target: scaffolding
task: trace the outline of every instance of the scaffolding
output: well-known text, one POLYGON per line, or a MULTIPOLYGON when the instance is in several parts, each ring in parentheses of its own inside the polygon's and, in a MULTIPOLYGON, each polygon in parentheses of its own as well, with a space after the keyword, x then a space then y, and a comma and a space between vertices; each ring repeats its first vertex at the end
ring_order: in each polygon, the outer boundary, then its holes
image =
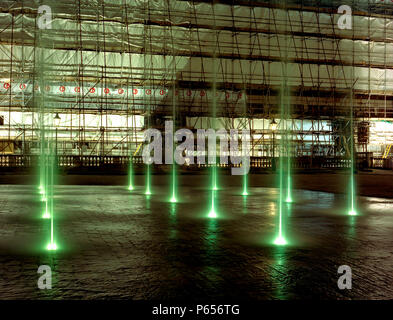
POLYGON ((149 125, 158 127, 173 116, 173 106, 176 105, 176 126, 194 129, 210 127, 213 93, 216 89, 218 125, 224 128, 247 128, 251 131, 252 157, 270 157, 278 152, 280 132, 272 134, 271 121, 280 117, 280 88, 283 78, 283 60, 286 51, 287 82, 292 113, 286 125, 291 131, 294 157, 348 157, 349 113, 353 109, 357 152, 366 152, 370 149, 382 155, 389 141, 376 142, 367 136, 378 121, 390 122, 393 118, 393 62, 389 58, 393 52, 393 30, 392 5, 378 1, 353 1, 352 6, 352 30, 338 29, 340 1, 236 1, 183 1, 113 0, 15 1, 3 0, 0 4, 0 154, 25 155, 39 154, 40 130, 37 114, 43 103, 48 116, 58 114, 61 119, 57 132, 57 149, 60 156, 128 156, 135 153, 143 140, 143 130, 149 125), (39 29, 39 5, 48 5, 52 12, 51 29, 39 29), (370 145, 373 141, 381 146, 370 145))

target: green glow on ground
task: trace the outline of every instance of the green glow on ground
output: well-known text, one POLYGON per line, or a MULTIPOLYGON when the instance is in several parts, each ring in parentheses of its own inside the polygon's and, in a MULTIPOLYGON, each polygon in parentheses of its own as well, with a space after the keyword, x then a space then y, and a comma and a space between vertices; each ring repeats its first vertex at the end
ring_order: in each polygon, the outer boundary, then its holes
POLYGON ((129 185, 128 190, 130 191, 134 190, 134 187, 131 185, 129 185))
POLYGON ((356 216, 357 214, 357 212, 353 210, 351 210, 347 213, 351 216, 356 216))
POLYGON ((171 203, 176 203, 177 201, 176 197, 172 196, 170 200, 171 203))
POLYGON ((244 196, 248 196, 249 194, 245 191, 243 191, 242 195, 244 196))
POLYGON ((275 245, 286 245, 287 243, 283 235, 283 225, 282 212, 283 208, 282 201, 282 195, 280 195, 279 214, 279 219, 278 234, 274 242, 275 245))
POLYGON ((42 202, 47 202, 47 199, 44 195, 41 199, 42 202))
POLYGON ((170 207, 170 213, 171 215, 175 215, 176 213, 176 205, 175 204, 171 204, 170 207))
POLYGON ((293 200, 292 199, 290 195, 288 195, 285 201, 287 203, 292 203, 293 200))

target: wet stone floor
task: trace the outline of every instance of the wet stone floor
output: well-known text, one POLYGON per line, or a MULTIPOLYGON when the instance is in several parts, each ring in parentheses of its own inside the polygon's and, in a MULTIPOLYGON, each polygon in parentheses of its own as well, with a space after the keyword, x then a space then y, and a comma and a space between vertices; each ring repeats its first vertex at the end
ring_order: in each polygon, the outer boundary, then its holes
POLYGON ((168 185, 153 186, 153 194, 147 198, 141 185, 131 192, 121 186, 57 186, 55 191, 54 234, 59 249, 52 253, 45 249, 50 237, 50 221, 42 218, 42 204, 36 186, 0 185, 0 299, 173 299, 191 301, 231 298, 236 300, 275 299, 393 299, 393 200, 359 197, 356 202, 359 212, 358 216, 348 216, 346 196, 312 191, 295 190, 293 194, 294 203, 283 206, 283 232, 288 242, 287 246, 277 246, 272 243, 277 234, 278 217, 278 190, 271 188, 250 188, 248 197, 241 196, 238 186, 219 189, 215 200, 217 219, 208 218, 211 200, 209 188, 185 186, 178 189, 179 203, 169 203, 170 191, 168 185), (37 285, 38 275, 37 270, 40 265, 49 265, 52 269, 52 290, 38 290, 37 285), (351 290, 340 290, 337 285, 338 275, 337 270, 340 265, 350 265, 353 274, 351 290))

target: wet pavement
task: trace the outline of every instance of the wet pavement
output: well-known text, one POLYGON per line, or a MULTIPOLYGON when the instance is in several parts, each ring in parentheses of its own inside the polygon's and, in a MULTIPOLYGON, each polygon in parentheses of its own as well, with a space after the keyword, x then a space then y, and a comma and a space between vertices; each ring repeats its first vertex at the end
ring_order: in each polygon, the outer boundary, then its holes
POLYGON ((49 240, 49 220, 42 220, 42 204, 36 187, 27 185, 0 185, 0 299, 174 299, 192 301, 231 298, 238 300, 259 299, 393 299, 393 200, 360 196, 357 200, 359 216, 347 216, 346 196, 314 191, 294 190, 294 203, 285 206, 283 217, 284 232, 289 245, 277 246, 272 243, 277 233, 278 215, 278 190, 273 188, 251 187, 247 197, 241 196, 239 187, 233 186, 220 189, 217 193, 216 206, 218 217, 213 219, 207 217, 210 207, 210 190, 206 187, 186 184, 178 190, 179 203, 169 203, 170 190, 164 183, 152 187, 153 195, 147 198, 141 185, 131 192, 120 186, 57 186, 55 193, 55 238, 59 248, 55 253, 44 250, 49 240), (38 265, 50 265, 53 273, 53 290, 38 290, 38 265), (349 265, 353 270, 352 290, 339 290, 337 286, 339 265, 349 265))

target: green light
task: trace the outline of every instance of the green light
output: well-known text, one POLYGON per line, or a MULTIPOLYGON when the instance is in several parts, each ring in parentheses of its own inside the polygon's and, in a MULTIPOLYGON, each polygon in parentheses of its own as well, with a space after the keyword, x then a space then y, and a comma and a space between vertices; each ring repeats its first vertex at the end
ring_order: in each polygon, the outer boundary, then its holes
POLYGON ((244 196, 248 196, 249 195, 247 190, 248 186, 247 179, 247 175, 246 173, 243 177, 243 191, 242 195, 244 196))
POLYGON ((208 215, 209 218, 217 218, 217 214, 215 210, 213 209, 215 208, 212 208, 208 215))
POLYGON ((50 219, 51 216, 49 212, 47 211, 45 211, 42 217, 42 218, 46 219, 50 219))
POLYGON ((274 240, 274 244, 277 245, 287 245, 287 242, 284 237, 280 236, 279 236, 274 240))
POLYGON ((150 165, 147 165, 146 182, 146 188, 145 195, 149 195, 153 194, 151 192, 151 178, 150 173, 151 175, 150 170, 150 165))
POLYGON ((41 199, 42 202, 47 202, 47 199, 44 195, 41 199))
POLYGON ((176 195, 176 170, 174 162, 172 165, 172 198, 171 196, 170 201, 171 203, 175 203, 177 202, 176 195))
POLYGON ((47 246, 47 250, 52 251, 58 250, 57 249, 57 245, 53 242, 49 243, 47 246))
POLYGON ((293 200, 292 199, 290 196, 291 195, 288 195, 285 201, 287 203, 292 203, 293 200))
POLYGON ((129 192, 130 191, 134 190, 134 188, 131 184, 128 188, 129 192))
POLYGON ((209 218, 217 218, 217 213, 215 209, 215 192, 216 191, 212 190, 211 197, 211 207, 210 211, 208 215, 209 218))
MULTIPOLYGON (((355 194, 354 177, 353 168, 352 168, 351 172, 350 183, 350 209, 348 213, 348 215, 353 216, 357 215, 357 213, 355 209, 355 194)), ((353 164, 351 165, 353 166, 353 164)), ((352 160, 353 162, 353 159, 352 160)))

